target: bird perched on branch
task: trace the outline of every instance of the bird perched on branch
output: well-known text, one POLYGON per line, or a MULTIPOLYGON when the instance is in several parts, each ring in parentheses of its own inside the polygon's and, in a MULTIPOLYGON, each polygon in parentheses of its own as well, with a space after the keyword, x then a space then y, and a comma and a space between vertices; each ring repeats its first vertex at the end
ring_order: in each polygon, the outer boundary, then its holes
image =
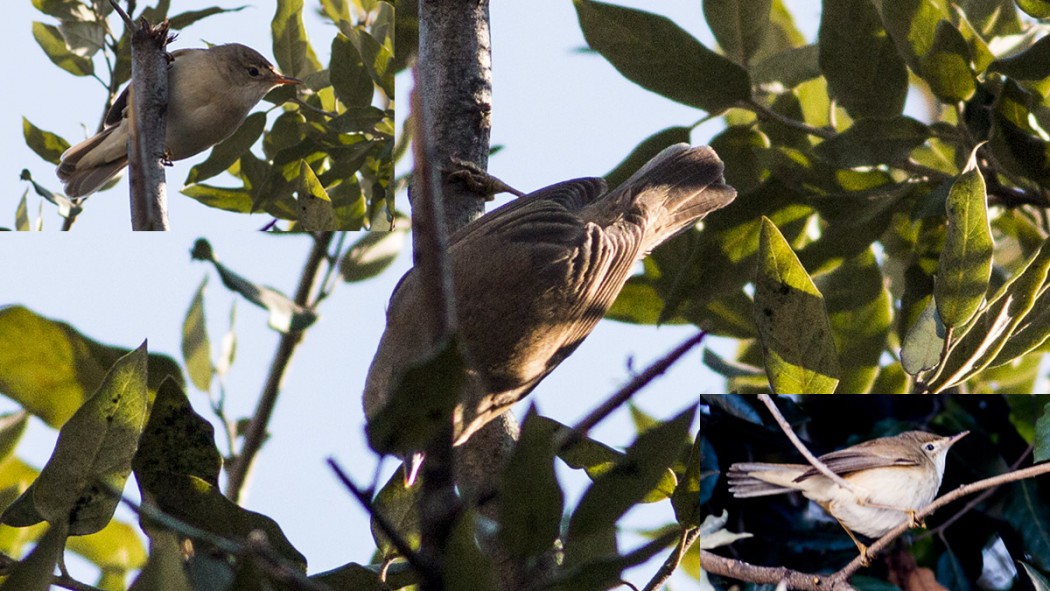
MULTIPOLYGON (((678 144, 664 149, 621 185, 610 192, 601 178, 574 179, 543 188, 498 208, 463 227, 449 238, 448 253, 459 339, 471 370, 466 391, 452 414, 454 441, 459 444, 522 398, 579 346, 614 302, 636 262, 660 244, 735 199, 736 191, 724 183, 722 162, 711 148, 678 144)), ((437 313, 424 294, 419 274, 413 268, 401 279, 389 302, 386 327, 368 373, 364 394, 364 409, 371 424, 390 400, 403 373, 430 353, 432 339, 421 316, 437 313)))
MULTIPOLYGON (((301 83, 297 79, 281 75, 268 60, 256 51, 244 45, 234 43, 202 49, 182 49, 171 53, 172 62, 168 71, 168 102, 166 114, 166 157, 170 160, 184 159, 199 153, 224 140, 235 132, 255 105, 273 88, 280 85, 301 83)), ((129 139, 128 102, 132 85, 128 85, 108 112, 103 131, 70 148, 62 156, 57 173, 69 197, 87 196, 97 190, 126 166, 129 139)))

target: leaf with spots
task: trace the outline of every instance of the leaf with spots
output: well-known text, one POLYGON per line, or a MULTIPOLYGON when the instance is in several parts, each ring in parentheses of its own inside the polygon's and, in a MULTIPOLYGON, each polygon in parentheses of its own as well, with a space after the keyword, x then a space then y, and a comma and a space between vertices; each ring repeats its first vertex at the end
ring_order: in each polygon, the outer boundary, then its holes
POLYGON ((755 285, 755 319, 764 353, 766 372, 774 393, 834 393, 840 372, 838 356, 823 296, 817 288, 789 244, 774 224, 768 218, 762 217, 757 274, 755 285))
MULTIPOLYGON (((113 492, 123 490, 145 421, 147 408, 147 354, 145 341, 139 348, 118 359, 106 375, 97 391, 84 403, 62 427, 53 453, 37 479, 14 505, 25 503, 28 495, 39 517, 53 524, 69 523, 69 535, 85 535, 99 531, 110 521, 119 499, 113 492)), ((6 511, 0 521, 8 522, 6 511)))
POLYGON ((145 498, 157 490, 157 473, 170 473, 195 476, 216 487, 222 463, 221 456, 214 442, 214 428, 209 422, 194 411, 185 393, 174 380, 166 380, 160 387, 132 464, 138 482, 145 498))

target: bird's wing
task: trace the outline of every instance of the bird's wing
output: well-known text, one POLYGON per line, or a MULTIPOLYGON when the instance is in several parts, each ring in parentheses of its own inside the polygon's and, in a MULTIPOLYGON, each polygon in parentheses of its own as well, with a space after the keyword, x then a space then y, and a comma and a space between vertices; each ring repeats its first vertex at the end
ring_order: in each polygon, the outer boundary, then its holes
MULTIPOLYGON (((914 460, 903 457, 891 451, 887 453, 880 453, 877 447, 873 449, 869 444, 880 440, 872 440, 847 449, 829 453, 818 458, 835 474, 842 475, 862 470, 886 467, 904 467, 918 465, 914 460)), ((799 482, 805 479, 820 474, 815 468, 810 468, 794 480, 799 482)))
MULTIPOLYGON (((105 127, 108 127, 119 124, 122 119, 126 116, 129 94, 133 85, 128 83, 114 102, 107 112, 104 123, 105 127)), ((173 62, 174 59, 191 51, 198 51, 194 49, 181 49, 169 53, 173 62)))

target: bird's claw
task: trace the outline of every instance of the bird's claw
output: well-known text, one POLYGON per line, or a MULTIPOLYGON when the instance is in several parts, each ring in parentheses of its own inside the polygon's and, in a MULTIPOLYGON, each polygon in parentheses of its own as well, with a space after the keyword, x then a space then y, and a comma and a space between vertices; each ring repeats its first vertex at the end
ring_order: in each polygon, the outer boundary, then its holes
POLYGON ((502 192, 507 192, 520 197, 525 195, 489 173, 475 163, 454 156, 449 158, 453 168, 447 174, 447 179, 464 183, 471 191, 484 196, 486 200, 492 200, 495 195, 502 192))

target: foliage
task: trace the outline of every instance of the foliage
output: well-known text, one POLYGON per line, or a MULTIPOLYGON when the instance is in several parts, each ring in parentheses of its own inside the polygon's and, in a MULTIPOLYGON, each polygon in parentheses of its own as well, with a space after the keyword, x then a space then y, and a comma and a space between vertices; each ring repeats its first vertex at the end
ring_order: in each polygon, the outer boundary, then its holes
MULTIPOLYGON (((641 274, 632 278, 611 313, 614 318, 639 323, 690 322, 714 334, 739 339, 738 357, 709 365, 728 379, 730 391, 821 392, 1033 392, 1035 379, 1002 380, 1005 367, 1038 367, 1048 336, 1045 241, 1050 228, 1043 210, 1050 205, 1047 140, 1048 41, 1011 1, 960 2, 951 7, 928 0, 871 3, 867 0, 824 1, 817 39, 807 45, 782 1, 705 0, 704 13, 722 53, 715 53, 664 16, 588 0, 574 0, 586 42, 630 80, 658 94, 722 118, 726 128, 710 140, 725 162, 727 181, 740 191, 734 203, 706 220, 702 231, 689 232, 655 252, 641 274), (802 277, 772 274, 765 236, 779 237, 768 244, 795 250, 802 277), (766 375, 739 371, 740 365, 765 367, 766 375), (921 101, 905 104, 909 92, 921 101)), ((673 127, 648 137, 626 161, 634 161, 679 140, 690 128, 673 127)))
MULTIPOLYGON (((389 2, 322 2, 322 15, 339 29, 331 41, 331 57, 327 67, 318 60, 302 24, 303 0, 278 1, 272 22, 273 52, 278 68, 286 75, 303 79, 303 86, 275 88, 265 99, 274 105, 248 117, 237 132, 213 148, 207 158, 191 169, 181 193, 213 208, 241 214, 261 212, 287 222, 287 230, 364 229, 377 213, 393 209, 393 83, 394 7, 389 2), (232 186, 220 186, 208 182, 226 171, 238 182, 232 186), (268 111, 278 113, 267 129, 268 111), (262 155, 252 151, 261 141, 262 155)), ((108 0, 36 0, 33 5, 59 25, 33 22, 34 38, 55 65, 75 76, 93 76, 105 86, 103 113, 107 112, 131 74, 129 33, 106 19, 113 12, 108 0)), ((158 0, 157 5, 144 8, 139 15, 154 23, 168 17, 172 29, 178 32, 209 16, 243 9, 214 7, 169 15, 171 0, 158 0)), ((56 164, 70 142, 23 119, 26 144, 45 161, 56 164)), ((84 198, 71 201, 34 183, 35 191, 58 207, 67 228, 87 204, 84 198)), ((15 221, 18 230, 31 229, 22 203, 15 221)))

